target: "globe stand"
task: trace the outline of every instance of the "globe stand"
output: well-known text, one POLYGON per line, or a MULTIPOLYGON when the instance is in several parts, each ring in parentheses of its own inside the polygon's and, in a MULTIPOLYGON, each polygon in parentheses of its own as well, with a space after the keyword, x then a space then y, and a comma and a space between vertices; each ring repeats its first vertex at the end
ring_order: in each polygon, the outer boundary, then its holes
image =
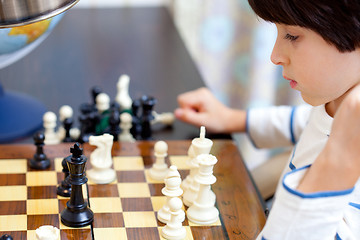
POLYGON ((30 136, 42 127, 42 117, 46 110, 45 105, 39 101, 27 95, 15 92, 5 91, 0 83, 0 115, 1 113, 0 122, 0 143, 5 143, 13 141, 22 138, 30 136))

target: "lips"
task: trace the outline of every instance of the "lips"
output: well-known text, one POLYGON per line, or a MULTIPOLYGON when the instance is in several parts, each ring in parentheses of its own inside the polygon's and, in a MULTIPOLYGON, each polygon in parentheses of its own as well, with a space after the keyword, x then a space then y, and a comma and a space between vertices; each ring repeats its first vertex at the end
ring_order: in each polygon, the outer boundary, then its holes
POLYGON ((291 88, 295 88, 297 86, 297 82, 296 81, 286 77, 287 76, 283 76, 283 78, 291 82, 290 83, 291 88))

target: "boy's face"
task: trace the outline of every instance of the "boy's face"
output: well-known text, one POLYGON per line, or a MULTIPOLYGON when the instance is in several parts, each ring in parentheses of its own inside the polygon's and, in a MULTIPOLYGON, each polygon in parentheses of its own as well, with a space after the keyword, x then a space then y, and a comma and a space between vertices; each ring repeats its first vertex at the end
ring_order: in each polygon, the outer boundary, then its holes
POLYGON ((336 47, 328 43, 318 34, 311 30, 297 26, 292 26, 281 24, 276 24, 278 33, 275 45, 271 56, 271 60, 274 64, 283 66, 283 74, 284 78, 290 81, 290 86, 295 89, 300 91, 303 99, 308 103, 315 106, 337 100, 347 92, 351 88, 360 82, 360 49, 350 52, 342 53, 338 51, 336 47))

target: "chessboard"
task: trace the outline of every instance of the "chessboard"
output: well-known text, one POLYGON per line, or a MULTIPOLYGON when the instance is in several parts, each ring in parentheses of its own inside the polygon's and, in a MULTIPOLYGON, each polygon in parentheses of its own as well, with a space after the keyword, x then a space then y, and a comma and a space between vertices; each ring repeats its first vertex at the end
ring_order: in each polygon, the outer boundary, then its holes
MULTIPOLYGON (((83 187, 83 194, 94 214, 94 220, 91 225, 83 228, 70 228, 63 225, 60 219, 60 212, 65 208, 68 198, 58 196, 56 192, 58 184, 63 180, 61 161, 69 155, 70 144, 64 144, 45 146, 44 151, 51 160, 50 169, 42 170, 33 170, 28 167, 28 162, 36 150, 33 145, 0 145, 0 188, 1 192, 0 201, 0 235, 9 234, 15 239, 35 239, 35 230, 42 225, 51 225, 60 229, 61 239, 156 239, 162 239, 160 232, 165 225, 157 220, 157 212, 164 204, 167 198, 161 193, 164 183, 152 180, 149 176, 149 169, 155 161, 153 141, 138 141, 134 143, 126 143, 114 142, 112 153, 113 159, 113 166, 116 171, 116 180, 109 184, 95 184, 90 181, 83 187)), ((202 226, 194 224, 186 219, 183 223, 187 231, 186 239, 254 239, 265 223, 265 216, 263 206, 248 174, 235 145, 229 140, 215 140, 211 153, 217 157, 219 161, 213 171, 218 181, 211 187, 216 195, 216 206, 220 213, 219 220, 213 224, 202 226)), ((188 149, 191 141, 167 141, 169 148, 166 163, 177 166, 183 180, 190 171, 186 163, 188 149)), ((88 158, 94 147, 88 144, 83 144, 84 153, 88 158)))

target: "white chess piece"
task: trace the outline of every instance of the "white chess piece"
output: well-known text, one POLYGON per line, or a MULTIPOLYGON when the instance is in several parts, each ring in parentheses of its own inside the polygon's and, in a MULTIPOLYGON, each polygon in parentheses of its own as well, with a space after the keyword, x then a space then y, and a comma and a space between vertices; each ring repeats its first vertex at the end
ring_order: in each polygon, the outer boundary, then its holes
POLYGON ((96 107, 98 111, 100 114, 102 113, 110 108, 110 97, 105 93, 101 93, 96 96, 96 107))
POLYGON ((111 153, 113 142, 113 136, 109 134, 105 134, 98 136, 89 136, 89 144, 97 146, 97 147, 90 155, 90 162, 93 168, 87 171, 87 177, 95 183, 100 184, 105 184, 110 183, 115 180, 116 176, 115 170, 111 168, 113 162, 112 158, 111 153))
POLYGON ((129 84, 130 80, 129 76, 124 74, 120 76, 117 85, 117 94, 115 100, 120 106, 122 110, 124 110, 131 109, 132 101, 132 100, 129 95, 129 84))
POLYGON ((196 169, 193 168, 198 168, 198 165, 194 165, 194 163, 193 159, 196 157, 192 147, 192 145, 191 144, 188 150, 188 158, 186 163, 189 168, 190 168, 190 172, 182 182, 181 184, 181 188, 182 188, 184 192, 188 190, 191 185, 193 181, 193 178, 195 174, 196 169), (194 170, 191 170, 192 169, 194 170))
POLYGON ((119 141, 126 142, 135 142, 135 140, 131 133, 130 134, 130 130, 132 126, 132 118, 131 114, 125 112, 120 115, 120 125, 121 132, 118 136, 119 141))
POLYGON ((55 114, 55 113, 48 111, 50 112, 46 112, 43 116, 43 123, 45 139, 44 143, 47 144, 56 144, 60 143, 60 141, 56 132, 57 118, 55 114))
MULTIPOLYGON (((181 178, 176 166, 172 165, 169 169, 168 173, 165 178, 164 181, 165 182, 165 186, 162 190, 162 192, 167 198, 166 202, 162 208, 158 211, 157 217, 160 222, 165 223, 169 222, 171 216, 169 203, 170 199, 175 197, 179 197, 182 195, 183 191, 180 187, 181 182, 181 178)), ((182 220, 180 221, 185 221, 185 214, 183 211, 183 214, 179 216, 182 220)))
POLYGON ((199 165, 199 173, 194 179, 200 186, 197 198, 192 205, 188 208, 187 212, 187 216, 190 221, 197 224, 206 225, 211 224, 217 221, 219 217, 219 211, 215 206, 215 202, 212 200, 213 196, 211 190, 211 185, 216 182, 216 178, 213 174, 213 168, 217 161, 216 157, 210 154, 202 154, 197 157, 199 165))
POLYGON ((166 176, 168 172, 168 166, 165 162, 165 157, 167 156, 168 146, 166 142, 162 141, 159 141, 155 143, 154 148, 154 154, 156 158, 156 160, 152 167, 150 168, 149 173, 150 177, 155 180, 163 181, 166 176))
POLYGON ((175 120, 175 117, 173 113, 171 112, 160 113, 160 114, 154 111, 152 111, 152 116, 153 114, 154 118, 151 122, 151 124, 162 123, 160 124, 168 125, 172 125, 175 120))
POLYGON ((36 239, 39 240, 59 240, 60 238, 60 230, 57 228, 53 226, 49 225, 45 225, 41 226, 35 230, 36 235, 36 239))
POLYGON ((191 180, 189 185, 186 191, 184 192, 183 199, 184 204, 189 207, 192 205, 196 198, 199 190, 199 184, 195 181, 193 180, 198 173, 199 165, 197 161, 197 156, 201 154, 209 154, 211 150, 213 143, 210 139, 206 138, 205 137, 205 127, 201 125, 200 132, 200 137, 192 140, 192 145, 191 143, 193 153, 195 157, 191 158, 190 161, 190 173, 188 176, 191 180))
POLYGON ((161 235, 166 239, 171 240, 177 240, 184 239, 186 236, 186 230, 184 226, 182 226, 183 219, 182 221, 180 216, 181 216, 183 212, 182 207, 182 202, 180 198, 174 197, 176 198, 172 198, 169 200, 169 204, 171 216, 170 220, 166 225, 161 231, 161 235))

